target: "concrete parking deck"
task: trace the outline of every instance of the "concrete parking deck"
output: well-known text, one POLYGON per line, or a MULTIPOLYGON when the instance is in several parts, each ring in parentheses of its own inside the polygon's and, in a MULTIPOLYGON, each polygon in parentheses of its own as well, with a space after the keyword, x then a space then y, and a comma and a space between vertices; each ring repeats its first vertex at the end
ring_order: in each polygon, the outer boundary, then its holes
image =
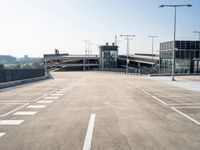
MULTIPOLYGON (((200 144, 200 92, 171 84, 164 80, 153 80, 150 77, 129 75, 113 73, 89 72, 55 72, 51 75, 55 78, 36 83, 0 90, 0 149, 5 150, 87 150, 123 150, 164 149, 199 150, 200 144)), ((180 78, 188 82, 189 78, 180 78)), ((196 78, 191 82, 198 82, 196 78)))

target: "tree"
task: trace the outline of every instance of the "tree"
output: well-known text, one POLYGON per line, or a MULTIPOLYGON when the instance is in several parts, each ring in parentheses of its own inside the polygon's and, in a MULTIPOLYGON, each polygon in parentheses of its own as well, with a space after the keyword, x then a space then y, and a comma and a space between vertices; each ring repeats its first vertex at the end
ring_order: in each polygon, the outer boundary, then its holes
POLYGON ((38 60, 34 62, 31 64, 32 68, 37 69, 43 69, 44 68, 44 64, 43 59, 39 59, 41 60, 38 60))
POLYGON ((21 69, 32 69, 32 66, 29 64, 26 64, 22 65, 21 69))
POLYGON ((4 69, 4 64, 0 64, 0 69, 4 69))

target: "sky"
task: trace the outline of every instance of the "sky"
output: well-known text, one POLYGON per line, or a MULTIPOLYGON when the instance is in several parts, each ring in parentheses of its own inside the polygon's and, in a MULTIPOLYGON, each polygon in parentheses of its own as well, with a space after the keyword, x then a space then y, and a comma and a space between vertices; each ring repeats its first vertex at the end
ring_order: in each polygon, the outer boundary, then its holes
POLYGON ((54 49, 60 50, 60 53, 79 54, 85 54, 85 44, 82 40, 90 40, 91 44, 92 54, 98 54, 98 46, 107 43, 105 42, 112 43, 115 41, 115 35, 117 35, 119 42, 119 54, 126 54, 126 42, 125 38, 120 37, 121 34, 132 34, 136 36, 130 40, 130 53, 151 53, 151 39, 147 36, 154 35, 158 36, 154 41, 154 51, 158 54, 159 47, 159 43, 166 41, 173 40, 173 28, 174 12, 173 8, 159 8, 158 6, 162 4, 192 4, 194 7, 177 8, 177 25, 176 40, 198 40, 198 34, 194 34, 193 31, 200 30, 200 21, 199 17, 200 11, 200 0, 0 0, 0 55, 10 55, 20 57, 27 55, 31 57, 41 57, 46 53, 54 53, 54 49))

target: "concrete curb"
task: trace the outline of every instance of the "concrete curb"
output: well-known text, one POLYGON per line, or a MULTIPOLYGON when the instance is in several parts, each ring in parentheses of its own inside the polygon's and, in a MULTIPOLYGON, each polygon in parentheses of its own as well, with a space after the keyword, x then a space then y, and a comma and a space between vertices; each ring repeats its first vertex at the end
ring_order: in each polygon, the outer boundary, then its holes
MULTIPOLYGON (((165 76, 172 76, 172 74, 149 74, 150 77, 154 77, 165 76)), ((176 76, 200 76, 200 74, 173 74, 176 76)))
POLYGON ((47 79, 50 77, 46 76, 41 76, 43 77, 39 77, 27 79, 14 81, 2 83, 0 83, 0 89, 5 88, 6 88, 19 85, 29 83, 38 81, 47 79))

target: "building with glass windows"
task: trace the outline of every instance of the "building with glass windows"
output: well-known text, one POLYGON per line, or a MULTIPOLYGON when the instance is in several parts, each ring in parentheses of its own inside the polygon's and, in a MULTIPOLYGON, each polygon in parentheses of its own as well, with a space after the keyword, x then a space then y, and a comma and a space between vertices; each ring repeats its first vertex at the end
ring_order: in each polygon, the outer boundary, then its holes
MULTIPOLYGON (((196 73, 200 73, 200 41, 175 41, 175 73, 184 73, 189 74, 196 73)), ((173 41, 168 41, 170 42, 166 42, 160 43, 160 73, 171 73, 172 71, 173 50, 173 41)))
POLYGON ((107 42, 106 45, 101 45, 99 48, 99 67, 103 69, 104 68, 116 68, 117 66, 118 50, 118 46, 113 43, 112 45, 109 45, 107 42))

